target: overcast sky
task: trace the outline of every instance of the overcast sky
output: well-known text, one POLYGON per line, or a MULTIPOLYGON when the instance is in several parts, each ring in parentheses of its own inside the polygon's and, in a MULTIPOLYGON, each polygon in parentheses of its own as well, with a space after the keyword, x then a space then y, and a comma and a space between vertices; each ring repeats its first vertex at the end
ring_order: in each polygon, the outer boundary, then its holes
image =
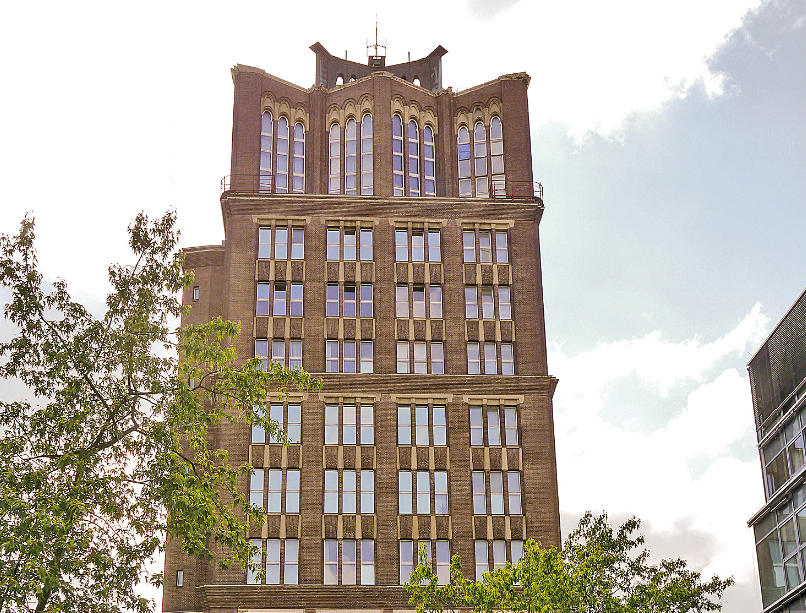
POLYGON ((698 570, 737 578, 724 600, 726 611, 748 613, 760 610, 752 538, 745 521, 764 503, 745 363, 806 285, 806 6, 802 0, 683 0, 661 3, 633 0, 546 2, 469 0, 437 3, 414 0, 403 6, 364 2, 294 2, 288 10, 269 2, 171 3, 6 2, 0 27, 0 183, 4 192, 0 232, 12 233, 26 211, 36 215, 41 266, 49 277, 64 277, 75 296, 98 309, 105 298, 107 263, 127 260, 125 225, 142 209, 153 216, 175 207, 186 246, 222 241, 218 180, 229 171, 232 107, 231 65, 250 64, 305 87, 313 83, 315 61, 307 46, 319 40, 330 52, 364 62, 366 37, 374 37, 375 11, 391 64, 423 56, 440 44, 449 50, 443 61, 443 84, 460 90, 510 72, 528 71, 535 179, 544 184, 546 209, 541 229, 550 372, 560 378, 555 404, 560 501, 564 536, 585 510, 607 510, 615 522, 637 514, 656 557, 683 556, 698 570))

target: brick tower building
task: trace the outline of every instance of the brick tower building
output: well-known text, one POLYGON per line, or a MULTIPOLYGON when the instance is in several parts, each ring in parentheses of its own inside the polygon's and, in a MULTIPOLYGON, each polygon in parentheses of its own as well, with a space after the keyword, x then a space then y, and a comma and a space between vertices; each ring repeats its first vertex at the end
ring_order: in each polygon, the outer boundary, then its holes
POLYGON ((538 228, 543 210, 542 191, 532 178, 527 93, 530 78, 524 73, 508 74, 461 92, 441 88, 441 46, 423 59, 387 67, 377 48, 366 65, 334 57, 316 43, 316 84, 306 89, 249 66, 235 65, 231 175, 222 182, 223 245, 186 248, 186 268, 195 270, 195 284, 183 298, 192 308, 184 323, 201 322, 217 316, 242 322, 238 353, 302 367, 322 379, 322 391, 266 400, 265 410, 285 428, 290 444, 271 442, 262 430, 222 425, 214 435, 235 462, 250 461, 256 471, 242 483, 252 502, 268 510, 267 522, 249 535, 259 547, 266 579, 185 556, 173 543, 166 553, 163 611, 389 611, 409 608, 403 584, 415 563, 418 544, 427 544, 436 572, 445 580, 451 554, 461 554, 466 574, 474 575, 520 557, 526 538, 550 547, 560 544, 552 401, 557 380, 548 375, 538 228))

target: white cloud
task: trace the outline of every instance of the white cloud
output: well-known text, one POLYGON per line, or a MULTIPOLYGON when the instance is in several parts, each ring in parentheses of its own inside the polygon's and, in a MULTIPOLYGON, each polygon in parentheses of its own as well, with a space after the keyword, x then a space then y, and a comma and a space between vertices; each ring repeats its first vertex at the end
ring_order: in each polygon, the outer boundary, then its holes
MULTIPOLYGON (((713 342, 703 343, 697 338, 676 343, 663 340, 659 331, 640 338, 599 345, 575 356, 565 355, 560 345, 550 347, 549 370, 561 380, 554 399, 561 511, 576 516, 588 509, 604 509, 614 516, 637 515, 665 539, 658 538, 657 558, 678 555, 699 559, 706 574, 732 575, 752 591, 755 579, 749 552, 753 546, 745 521, 763 504, 759 461, 736 458, 732 451, 737 445, 754 445, 754 424, 748 379, 735 367, 719 366, 726 359, 743 362, 747 351, 763 340, 768 320, 758 303, 735 328, 713 342), (655 394, 659 405, 644 407, 648 414, 657 410, 671 390, 691 389, 670 420, 648 433, 633 431, 628 422, 615 424, 610 422, 607 388, 616 382, 635 385, 636 395, 645 398, 647 389, 655 394), (705 557, 701 551, 669 551, 669 534, 678 534, 681 544, 693 534, 708 534, 717 544, 705 557)), ((647 534, 647 545, 652 552, 652 533, 647 534)))

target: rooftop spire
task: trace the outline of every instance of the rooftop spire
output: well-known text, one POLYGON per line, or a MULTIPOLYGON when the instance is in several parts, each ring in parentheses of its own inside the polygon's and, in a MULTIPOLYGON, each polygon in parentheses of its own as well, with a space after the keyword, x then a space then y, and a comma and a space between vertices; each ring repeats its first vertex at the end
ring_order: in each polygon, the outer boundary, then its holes
POLYGON ((375 68, 383 68, 385 65, 385 60, 387 48, 385 44, 379 44, 378 33, 378 25, 377 12, 376 15, 375 44, 370 44, 367 38, 367 44, 366 44, 368 60, 368 65, 375 68), (371 48, 375 53, 369 53, 371 48), (382 50, 382 55, 380 52, 382 50))

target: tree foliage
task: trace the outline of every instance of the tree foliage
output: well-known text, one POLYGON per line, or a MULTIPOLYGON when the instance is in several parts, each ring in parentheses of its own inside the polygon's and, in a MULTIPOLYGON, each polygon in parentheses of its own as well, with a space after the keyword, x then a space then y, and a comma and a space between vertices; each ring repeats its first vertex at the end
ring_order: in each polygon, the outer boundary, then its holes
POLYGON ((480 613, 508 612, 521 613, 695 613, 721 610, 720 599, 725 589, 734 583, 732 578, 723 580, 716 576, 704 582, 699 573, 688 569, 684 559, 663 560, 657 565, 650 564, 648 551, 643 548, 643 535, 632 536, 640 527, 640 520, 632 518, 615 530, 608 524, 606 513, 595 517, 588 511, 567 539, 561 551, 543 548, 532 540, 526 541, 523 558, 516 564, 507 562, 505 566, 484 574, 480 582, 463 577, 460 556, 454 556, 451 563, 449 584, 440 586, 424 548, 419 552, 419 562, 406 586, 417 613, 438 613, 471 609, 480 613))
POLYGON ((16 335, 0 345, 0 377, 25 384, 28 398, 0 401, 0 611, 77 611, 146 613, 152 604, 135 594, 135 585, 144 580, 159 586, 163 578, 146 570, 145 564, 163 547, 167 538, 177 538, 189 554, 217 557, 222 565, 248 564, 251 546, 245 537, 249 521, 262 521, 262 511, 251 506, 235 485, 252 467, 231 464, 226 451, 209 445, 210 436, 223 420, 244 420, 281 436, 278 426, 256 409, 272 391, 283 393, 287 387, 316 388, 319 382, 300 370, 285 370, 275 364, 267 371, 258 359, 239 360, 232 343, 239 333, 239 324, 220 320, 178 329, 175 324, 184 311, 177 297, 193 278, 183 270, 174 213, 151 222, 141 213, 128 228, 135 264, 109 266, 110 291, 103 316, 98 318, 70 297, 63 279, 46 286, 38 269, 33 220, 25 217, 16 236, 0 236, 0 284, 12 292, 3 314, 16 328, 16 335))

